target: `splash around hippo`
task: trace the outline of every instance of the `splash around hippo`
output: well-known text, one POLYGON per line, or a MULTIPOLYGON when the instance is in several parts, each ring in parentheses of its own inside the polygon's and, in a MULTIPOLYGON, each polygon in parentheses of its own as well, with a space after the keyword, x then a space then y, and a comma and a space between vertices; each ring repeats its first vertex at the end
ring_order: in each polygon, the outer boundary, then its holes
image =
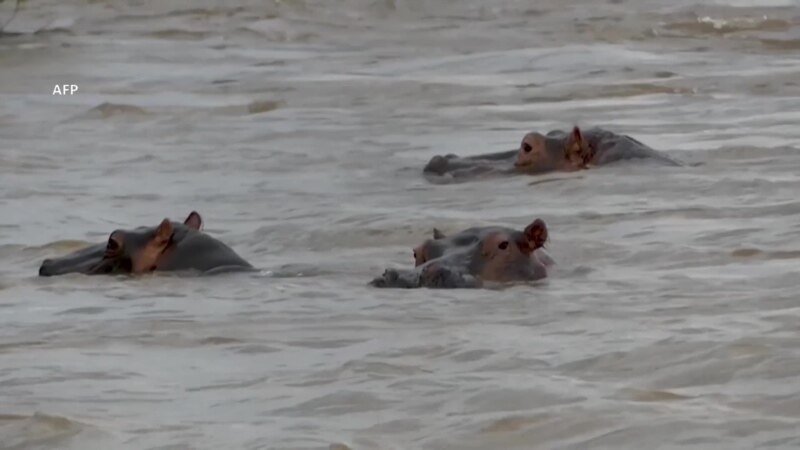
POLYGON ((538 280, 547 277, 547 267, 534 252, 543 247, 548 238, 548 230, 543 220, 537 218, 522 231, 501 227, 479 227, 467 229, 448 238, 438 231, 434 231, 434 239, 426 241, 422 246, 415 248, 415 268, 408 270, 387 269, 383 274, 370 282, 371 286, 383 288, 482 288, 485 282, 521 282, 538 280))
POLYGON ((517 149, 462 157, 452 154, 434 156, 423 169, 423 174, 432 182, 461 182, 475 179, 508 175, 529 174, 533 175, 554 172, 569 172, 612 163, 625 160, 644 159, 668 166, 679 166, 683 164, 627 135, 618 134, 598 127, 583 130, 575 125, 571 131, 553 130, 545 134, 531 132, 525 135, 517 149))
POLYGON ((171 221, 166 218, 156 227, 138 227, 132 230, 114 230, 106 242, 89 246, 59 258, 47 259, 42 262, 39 271, 39 276, 51 276, 75 273, 90 275, 140 274, 158 271, 196 271, 206 274, 228 271, 254 270, 252 266, 222 242, 202 232, 202 217, 193 210, 182 223, 171 221))

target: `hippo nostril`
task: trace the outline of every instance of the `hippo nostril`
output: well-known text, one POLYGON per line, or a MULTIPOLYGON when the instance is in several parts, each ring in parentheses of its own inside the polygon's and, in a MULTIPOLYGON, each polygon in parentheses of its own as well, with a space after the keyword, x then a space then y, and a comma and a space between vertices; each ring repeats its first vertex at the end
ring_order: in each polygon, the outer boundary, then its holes
POLYGON ((522 146, 525 153, 528 153, 532 151, 532 149, 531 145, 527 143, 523 143, 523 145, 522 146))
POLYGON ((502 249, 500 250, 505 250, 508 248, 509 242, 507 241, 503 241, 498 244, 498 248, 502 249))

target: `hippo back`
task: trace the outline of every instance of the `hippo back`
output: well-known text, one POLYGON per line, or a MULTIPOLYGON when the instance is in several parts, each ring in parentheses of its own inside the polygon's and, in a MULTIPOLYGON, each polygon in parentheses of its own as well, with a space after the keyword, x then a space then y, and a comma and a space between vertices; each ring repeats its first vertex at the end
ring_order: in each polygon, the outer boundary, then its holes
POLYGON ((589 143, 595 150, 595 155, 592 161, 593 164, 602 165, 624 160, 637 159, 651 159, 664 164, 677 166, 681 165, 678 162, 632 137, 624 134, 619 134, 600 128, 593 128, 583 132, 589 143))
POLYGON ((176 239, 177 247, 162 259, 157 270, 168 271, 195 270, 203 272, 226 270, 245 270, 252 269, 251 265, 224 243, 202 232, 194 230, 185 230, 181 239, 176 239))

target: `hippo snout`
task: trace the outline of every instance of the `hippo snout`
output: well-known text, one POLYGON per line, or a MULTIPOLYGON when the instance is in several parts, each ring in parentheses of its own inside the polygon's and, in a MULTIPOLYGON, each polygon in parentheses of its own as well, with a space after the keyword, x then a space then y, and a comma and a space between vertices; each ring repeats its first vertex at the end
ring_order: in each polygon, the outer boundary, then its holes
POLYGON ((414 288, 419 287, 419 272, 415 270, 406 270, 386 269, 383 274, 370 282, 370 285, 374 287, 385 288, 414 288))
POLYGON ((393 283, 396 283, 399 277, 398 271, 391 269, 386 269, 383 274, 379 277, 377 277, 370 282, 370 285, 376 287, 388 287, 393 285, 393 283))
POLYGON ((44 277, 53 275, 53 272, 51 268, 52 264, 52 260, 50 259, 45 259, 42 263, 39 269, 39 276, 44 276, 44 277))
POLYGON ((446 157, 449 156, 436 155, 430 160, 423 170, 423 172, 432 173, 439 175, 444 175, 447 171, 449 165, 448 162, 450 158, 446 157))

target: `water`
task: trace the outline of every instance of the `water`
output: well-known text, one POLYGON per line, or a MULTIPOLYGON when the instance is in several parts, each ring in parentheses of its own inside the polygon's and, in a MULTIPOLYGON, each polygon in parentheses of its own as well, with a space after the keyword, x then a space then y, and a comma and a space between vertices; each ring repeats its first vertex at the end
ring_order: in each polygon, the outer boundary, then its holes
POLYGON ((787 449, 800 447, 800 348, 797 280, 800 273, 800 140, 800 1, 541 1, 483 0, 83 1, 30 0, 0 39, 0 382, 0 449, 326 449, 339 442, 356 449, 787 449), (412 249, 436 227, 448 232, 489 223, 521 228, 537 216, 548 222, 557 269, 546 283, 495 290, 376 290, 365 284, 386 268, 412 265, 412 249), (263 271, 198 280, 159 276, 125 279, 73 276, 39 279, 39 261, 106 238, 113 228, 156 224, 166 216, 181 221, 193 208, 203 214, 206 228, 263 271), (527 131, 569 127, 574 123, 609 127, 698 166, 677 169, 627 163, 573 174, 501 179, 457 185, 431 185, 421 177, 421 168, 434 153, 472 154, 514 148, 527 131), (73 96, 52 96, 56 83, 80 86, 73 96))

